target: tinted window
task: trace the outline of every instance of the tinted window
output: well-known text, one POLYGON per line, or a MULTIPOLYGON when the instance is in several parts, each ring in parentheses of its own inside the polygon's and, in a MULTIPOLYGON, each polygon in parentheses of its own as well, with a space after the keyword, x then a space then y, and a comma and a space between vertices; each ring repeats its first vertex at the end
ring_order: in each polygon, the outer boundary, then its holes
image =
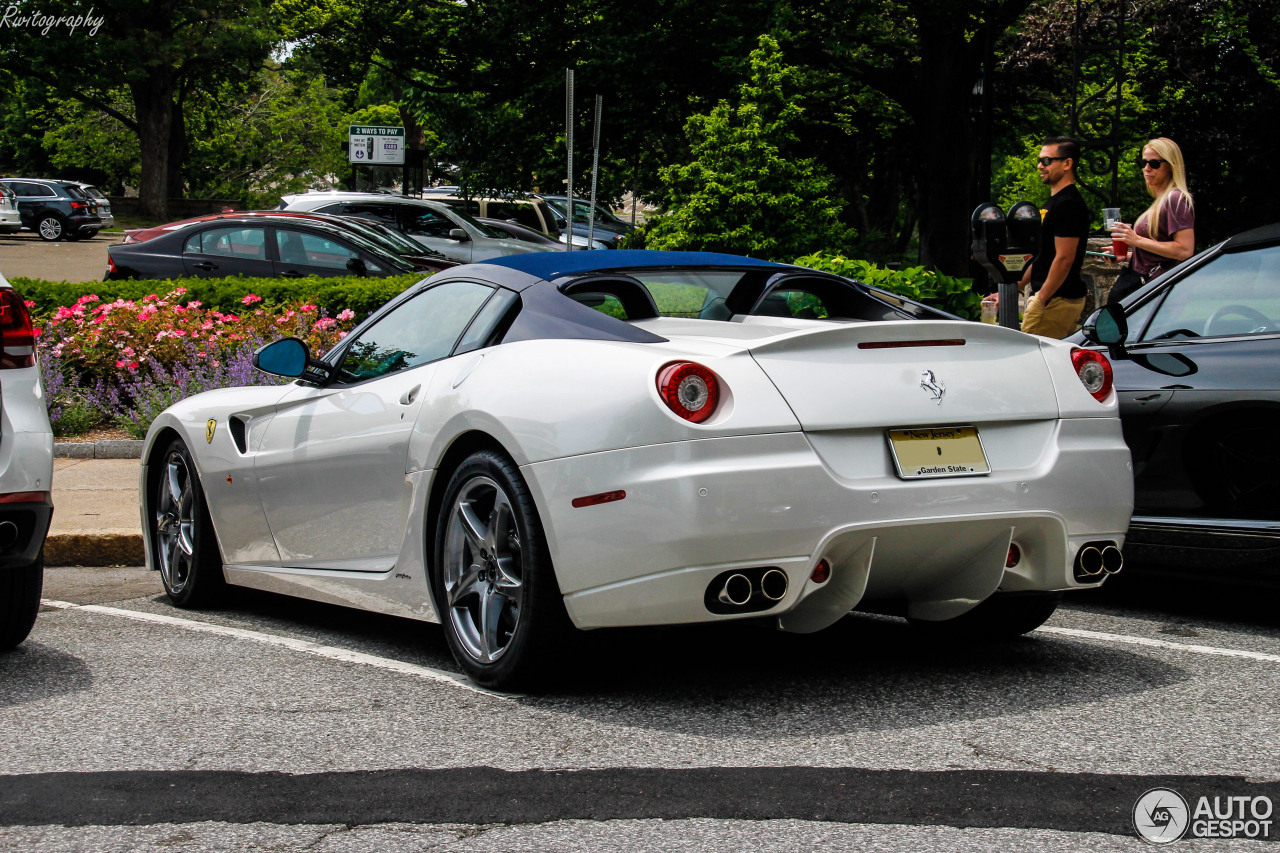
POLYGON ((359 336, 344 352, 338 367, 339 381, 358 382, 428 363, 448 356, 478 310, 493 291, 492 287, 473 282, 453 281, 429 288, 396 308, 359 336))
MULTIPOLYGON (((1154 314, 1141 337, 1143 341, 1170 339, 1264 334, 1280 332, 1280 245, 1256 250, 1220 255, 1171 286, 1154 310, 1154 314)), ((1136 311, 1131 323, 1140 316, 1136 311)))
POLYGON ((456 227, 452 221, 442 213, 427 208, 407 207, 403 209, 404 218, 404 232, 411 235, 442 238, 448 238, 450 230, 456 227))
POLYGON ((359 257, 358 253, 338 242, 318 235, 285 229, 276 229, 275 236, 280 263, 336 269, 345 269, 349 260, 359 257))
POLYGON ((487 204, 488 218, 507 220, 514 220, 519 224, 537 231, 542 232, 544 227, 534 207, 530 204, 524 204, 512 202, 497 202, 491 201, 487 204))
POLYGON ((394 228, 397 224, 397 217, 396 208, 390 205, 369 203, 343 203, 321 208, 319 212, 335 213, 363 218, 388 225, 394 228))
POLYGON ((189 236, 184 245, 184 252, 260 260, 266 260, 265 237, 265 229, 260 227, 242 227, 217 228, 195 233, 189 236))

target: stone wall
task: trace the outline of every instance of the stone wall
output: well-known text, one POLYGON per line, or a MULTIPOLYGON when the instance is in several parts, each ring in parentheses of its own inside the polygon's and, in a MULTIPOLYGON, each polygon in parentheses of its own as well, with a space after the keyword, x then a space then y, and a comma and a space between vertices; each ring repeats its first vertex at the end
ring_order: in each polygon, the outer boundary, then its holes
MULTIPOLYGON (((1111 288, 1121 269, 1120 265, 1094 255, 1086 255, 1081 272, 1081 276, 1086 286, 1086 304, 1081 318, 1081 322, 1105 302, 1111 288)), ((1107 237, 1091 237, 1088 241, 1088 252, 1111 252, 1111 238, 1107 237)))

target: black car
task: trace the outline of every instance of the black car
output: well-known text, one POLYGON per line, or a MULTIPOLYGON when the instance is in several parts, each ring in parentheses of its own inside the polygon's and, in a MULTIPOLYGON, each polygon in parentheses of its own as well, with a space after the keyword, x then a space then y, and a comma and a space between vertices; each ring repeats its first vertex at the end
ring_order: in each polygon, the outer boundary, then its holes
POLYGON ((389 276, 420 271, 416 266, 355 233, 324 222, 291 218, 247 215, 221 217, 194 223, 144 241, 109 246, 106 279, 162 279, 185 275, 205 277, 245 276, 258 277, 340 276, 345 275, 389 276))
POLYGON ((93 237, 103 226, 96 201, 75 182, 25 178, 3 178, 0 182, 15 194, 22 226, 36 232, 44 241, 74 240, 93 237))
POLYGON ((1125 552, 1175 567, 1212 569, 1219 577, 1259 580, 1269 566, 1280 580, 1280 371, 1280 224, 1245 232, 1199 254, 1124 299, 1122 312, 1108 307, 1092 316, 1075 340, 1086 343, 1106 339, 1105 329, 1123 335, 1123 342, 1109 348, 1125 437, 1132 453, 1135 485, 1135 508, 1125 552))

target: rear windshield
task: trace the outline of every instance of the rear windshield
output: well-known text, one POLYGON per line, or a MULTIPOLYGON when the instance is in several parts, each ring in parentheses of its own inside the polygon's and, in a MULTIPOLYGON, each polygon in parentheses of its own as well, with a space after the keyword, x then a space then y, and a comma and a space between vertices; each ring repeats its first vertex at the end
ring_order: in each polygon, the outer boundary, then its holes
POLYGON ((658 316, 718 320, 731 320, 745 315, 840 321, 887 321, 913 318, 932 319, 947 316, 906 299, 848 280, 797 269, 759 268, 745 270, 715 269, 634 270, 588 277, 564 285, 565 292, 573 299, 623 320, 636 320, 652 315, 655 309, 658 316), (646 293, 637 295, 637 283, 646 293), (648 299, 652 299, 652 308, 646 308, 648 299))

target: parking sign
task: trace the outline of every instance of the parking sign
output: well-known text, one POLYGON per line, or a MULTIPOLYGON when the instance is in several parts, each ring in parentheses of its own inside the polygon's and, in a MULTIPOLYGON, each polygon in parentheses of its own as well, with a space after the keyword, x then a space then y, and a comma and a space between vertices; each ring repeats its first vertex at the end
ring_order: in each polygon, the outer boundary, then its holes
POLYGON ((405 161, 405 146, 406 134, 404 126, 383 126, 349 125, 349 162, 356 164, 385 165, 403 165, 405 161))

